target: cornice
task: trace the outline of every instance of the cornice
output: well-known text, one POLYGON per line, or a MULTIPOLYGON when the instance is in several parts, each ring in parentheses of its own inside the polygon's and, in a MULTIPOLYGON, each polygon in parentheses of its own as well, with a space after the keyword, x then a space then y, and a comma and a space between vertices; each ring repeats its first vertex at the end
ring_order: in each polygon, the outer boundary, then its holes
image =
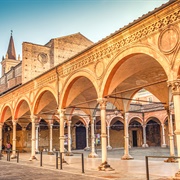
MULTIPOLYGON (((78 55, 69 60, 59 67, 59 75, 61 76, 65 76, 69 74, 73 71, 77 69, 82 68, 104 58, 108 58, 110 57, 118 51, 119 51, 123 48, 131 44, 139 41, 161 30, 166 28, 170 25, 172 25, 176 23, 180 18, 180 11, 179 9, 175 9, 175 10, 165 16, 159 17, 159 16, 152 19, 154 20, 152 24, 147 23, 141 24, 144 22, 138 22, 135 29, 132 33, 128 33, 131 31, 132 27, 129 28, 124 31, 119 33, 113 40, 113 42, 110 38, 108 41, 100 43, 93 47, 89 49, 88 49, 78 56, 78 55), (112 42, 114 43, 109 43, 110 45, 106 45, 108 44, 108 42, 112 42), (94 52, 94 49, 96 49, 96 52, 94 52)), ((166 13, 168 12, 166 8, 166 13)))

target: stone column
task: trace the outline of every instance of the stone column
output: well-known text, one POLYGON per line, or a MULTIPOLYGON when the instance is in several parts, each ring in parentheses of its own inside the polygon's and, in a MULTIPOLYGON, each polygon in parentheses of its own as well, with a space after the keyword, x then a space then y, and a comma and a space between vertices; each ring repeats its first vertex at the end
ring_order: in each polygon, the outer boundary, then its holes
POLYGON ((90 150, 90 148, 88 144, 89 139, 89 135, 88 130, 89 126, 87 124, 86 127, 86 147, 84 148, 85 152, 86 150, 90 150))
POLYGON ((49 127, 50 127, 49 132, 50 134, 49 138, 50 136, 49 141, 50 144, 49 145, 49 150, 48 154, 51 155, 55 154, 53 152, 53 133, 52 135, 53 131, 53 124, 50 124, 49 127))
POLYGON ((107 161, 107 141, 106 126, 106 105, 107 99, 103 98, 99 99, 98 100, 100 106, 101 122, 101 140, 102 156, 102 164, 97 168, 102 171, 113 170, 110 166, 107 161))
POLYGON ((60 139, 59 137, 60 141, 60 152, 62 152, 62 156, 63 162, 65 162, 64 157, 64 139, 65 141, 64 132, 64 125, 65 113, 65 109, 59 109, 58 112, 59 112, 60 126, 60 139))
POLYGON ((161 124, 162 128, 162 143, 161 147, 164 148, 166 148, 167 144, 166 146, 165 139, 165 133, 164 124, 161 124))
POLYGON ((110 134, 109 130, 110 132, 110 128, 111 127, 107 126, 107 140, 108 144, 107 148, 108 150, 112 150, 112 147, 110 145, 110 134))
POLYGON ((0 151, 2 151, 2 131, 3 123, 0 122, 0 151))
POLYGON ((172 115, 169 110, 168 112, 168 120, 169 134, 170 149, 170 156, 175 156, 174 143, 174 133, 173 128, 172 115))
POLYGON ((35 127, 36 137, 36 147, 35 152, 38 153, 39 153, 39 125, 38 123, 35 127))
POLYGON ((87 156, 90 158, 94 158, 98 157, 98 156, 95 151, 95 140, 94 127, 94 121, 95 121, 92 117, 91 120, 91 153, 87 156))
POLYGON ((128 115, 130 114, 126 113, 125 112, 124 123, 124 146, 125 144, 124 150, 124 154, 121 159, 123 160, 127 160, 132 159, 134 158, 129 154, 129 140, 128 125, 128 115))
POLYGON ((11 159, 16 158, 16 129, 17 121, 13 120, 12 119, 13 127, 13 137, 12 142, 13 140, 12 147, 12 153, 11 158, 13 158, 11 159))
MULTIPOLYGON (((174 105, 174 110, 175 118, 176 128, 175 132, 177 141, 177 148, 178 156, 180 156, 180 81, 178 78, 177 80, 171 81, 168 82, 168 86, 171 88, 173 97, 174 105)), ((176 174, 176 177, 180 178, 180 161, 178 161, 179 170, 176 174)))
POLYGON ((36 141, 36 134, 35 130, 36 132, 35 127, 35 118, 37 118, 33 115, 31 115, 32 130, 30 131, 32 131, 31 134, 31 156, 29 160, 32 161, 33 159, 37 159, 35 155, 35 151, 36 141))
POLYGON ((146 142, 146 125, 145 124, 141 127, 143 127, 143 143, 142 147, 146 148, 147 146, 148 148, 148 144, 146 142))
POLYGON ((73 156, 73 154, 71 150, 71 125, 72 121, 69 120, 67 123, 68 127, 68 152, 65 154, 68 156, 73 156))

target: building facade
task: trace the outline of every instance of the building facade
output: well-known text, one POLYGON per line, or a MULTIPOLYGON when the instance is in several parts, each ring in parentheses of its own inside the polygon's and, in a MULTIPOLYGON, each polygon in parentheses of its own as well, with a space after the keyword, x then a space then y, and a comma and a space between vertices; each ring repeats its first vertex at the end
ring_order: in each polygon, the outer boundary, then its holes
MULTIPOLYGON (((22 56, 22 61, 8 55, 16 49, 9 45, 6 58, 2 59, 3 75, 1 81, 2 90, 0 98, 0 109, 1 113, 0 120, 0 144, 11 141, 13 145, 13 150, 31 151, 31 160, 35 158, 37 152, 42 149, 51 152, 55 149, 64 152, 64 145, 70 155, 72 149, 90 149, 89 157, 96 157, 95 148, 101 148, 102 152, 102 163, 99 167, 100 171, 111 166, 107 163, 107 149, 118 147, 124 147, 124 155, 121 159, 129 159, 133 158, 129 153, 129 147, 142 147, 155 146, 170 147, 170 155, 174 155, 174 148, 176 145, 180 156, 180 130, 180 90, 179 86, 180 44, 179 36, 180 28, 180 0, 172 0, 167 3, 143 16, 95 44, 79 33, 72 35, 51 40, 44 46, 25 42, 23 43, 22 56), (142 93, 149 91, 153 95, 143 96, 142 93), (18 64, 14 65, 10 63, 9 58, 18 64), (136 95, 141 93, 141 97, 136 95)), ((10 44, 13 43, 11 35, 10 44)))

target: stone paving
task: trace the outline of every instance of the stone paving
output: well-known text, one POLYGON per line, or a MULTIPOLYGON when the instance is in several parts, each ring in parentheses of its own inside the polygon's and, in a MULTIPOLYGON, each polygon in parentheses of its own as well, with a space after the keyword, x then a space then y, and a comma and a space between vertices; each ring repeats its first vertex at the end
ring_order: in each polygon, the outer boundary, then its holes
MULTIPOLYGON (((149 155, 164 156, 169 156, 169 148, 162 148, 158 147, 154 148, 130 148, 130 154, 135 158, 132 160, 121 160, 122 155, 123 157, 124 149, 114 149, 108 152, 108 162, 115 171, 98 171, 98 167, 101 163, 101 151, 97 151, 98 158, 87 158, 89 151, 72 151, 75 152, 84 152, 84 169, 85 173, 82 173, 81 159, 79 154, 75 154, 74 156, 64 156, 67 163, 63 163, 62 171, 60 168, 60 163, 57 170, 55 161, 56 157, 55 155, 49 155, 45 152, 43 153, 42 166, 41 168, 40 163, 40 156, 41 155, 37 154, 37 160, 29 161, 30 153, 20 153, 20 158, 18 164, 16 159, 10 159, 12 160, 7 162, 6 153, 0 162, 0 180, 31 180, 35 179, 42 180, 74 180, 78 179, 89 180, 89 179, 94 180, 110 179, 121 180, 145 180, 146 178, 145 156, 149 155)), ((178 170, 178 163, 165 163, 164 160, 166 159, 154 159, 150 158, 149 161, 149 168, 150 180, 167 180, 172 178, 178 170)))

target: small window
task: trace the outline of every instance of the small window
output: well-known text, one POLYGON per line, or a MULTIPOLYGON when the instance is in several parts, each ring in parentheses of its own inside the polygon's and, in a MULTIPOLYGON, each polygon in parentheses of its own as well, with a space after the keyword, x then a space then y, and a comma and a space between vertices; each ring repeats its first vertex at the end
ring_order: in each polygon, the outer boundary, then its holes
POLYGON ((151 104, 152 100, 152 97, 148 97, 148 100, 151 104))

